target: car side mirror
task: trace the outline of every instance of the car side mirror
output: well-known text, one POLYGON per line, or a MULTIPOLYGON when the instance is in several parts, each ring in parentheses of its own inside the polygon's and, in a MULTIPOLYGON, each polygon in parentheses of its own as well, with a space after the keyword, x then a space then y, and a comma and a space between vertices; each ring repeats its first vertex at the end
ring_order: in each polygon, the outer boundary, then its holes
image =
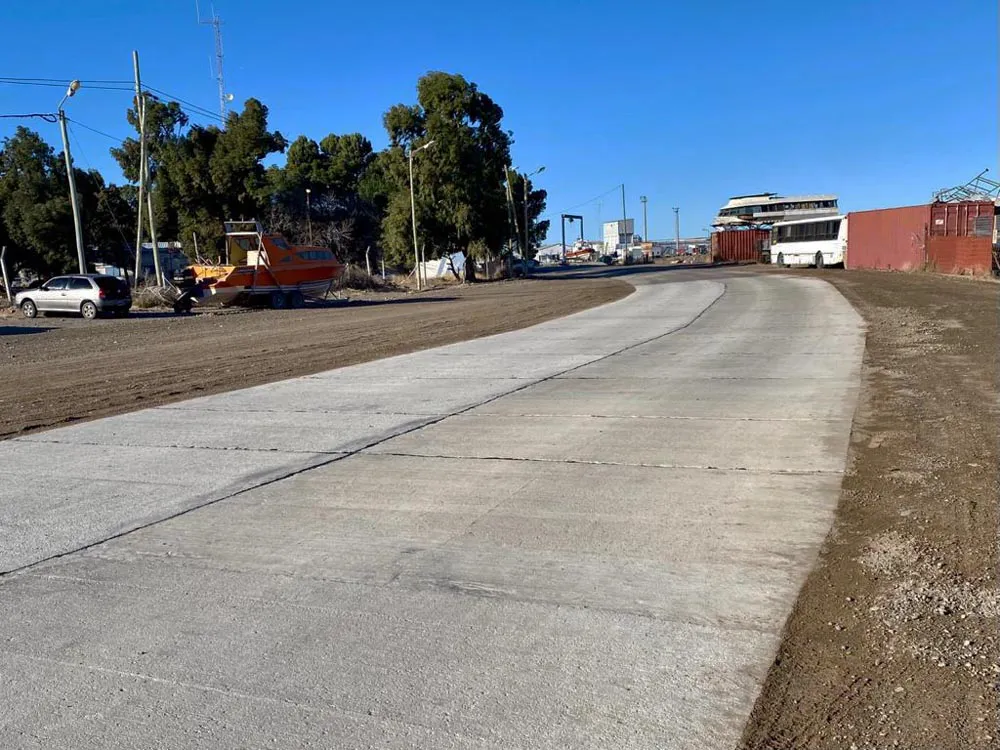
POLYGON ((48 291, 49 289, 47 285, 43 284, 37 288, 41 291, 48 291))

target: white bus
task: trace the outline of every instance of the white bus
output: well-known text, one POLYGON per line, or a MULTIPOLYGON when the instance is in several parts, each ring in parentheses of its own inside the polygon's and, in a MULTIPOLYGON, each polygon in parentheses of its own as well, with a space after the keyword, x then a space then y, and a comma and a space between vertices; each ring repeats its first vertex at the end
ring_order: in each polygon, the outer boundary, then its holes
POLYGON ((837 216, 807 219, 774 223, 771 231, 770 250, 771 263, 780 266, 814 266, 818 268, 844 264, 847 247, 848 218, 842 214, 837 216))

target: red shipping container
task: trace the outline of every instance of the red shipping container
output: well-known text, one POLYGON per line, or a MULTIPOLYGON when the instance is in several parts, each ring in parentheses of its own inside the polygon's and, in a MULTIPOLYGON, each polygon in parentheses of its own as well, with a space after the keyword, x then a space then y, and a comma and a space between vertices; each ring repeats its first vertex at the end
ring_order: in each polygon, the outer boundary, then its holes
POLYGON ((992 202, 961 202, 959 203, 939 203, 931 204, 931 218, 929 230, 930 236, 951 236, 955 237, 978 236, 987 236, 987 231, 982 230, 977 234, 977 219, 982 218, 981 224, 983 228, 988 228, 988 234, 992 235, 992 222, 996 208, 992 202))
POLYGON ((762 253, 768 245, 770 234, 769 230, 757 229, 735 229, 715 232, 711 234, 711 245, 713 260, 725 262, 760 262, 762 253))
POLYGON ((852 269, 878 269, 907 270, 921 267, 926 261, 926 240, 930 218, 930 205, 913 206, 854 212, 848 213, 848 243, 845 267, 852 269))
POLYGON ((978 274, 988 273, 992 266, 992 238, 979 236, 930 236, 927 242, 928 260, 930 267, 939 272, 953 274, 973 273, 978 274))

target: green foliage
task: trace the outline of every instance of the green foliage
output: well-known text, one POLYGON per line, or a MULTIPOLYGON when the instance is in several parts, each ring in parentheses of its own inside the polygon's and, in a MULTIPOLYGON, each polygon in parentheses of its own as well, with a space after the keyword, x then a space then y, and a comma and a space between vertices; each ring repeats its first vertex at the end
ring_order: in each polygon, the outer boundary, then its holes
MULTIPOLYGON (((412 226, 408 201, 400 195, 410 190, 405 151, 433 141, 433 146, 414 155, 414 193, 421 241, 426 243, 429 258, 459 251, 476 259, 500 256, 508 234, 506 193, 503 183, 505 166, 510 162, 511 135, 501 128, 503 111, 491 98, 461 76, 433 71, 421 78, 417 87, 417 105, 395 105, 382 118, 390 140, 390 156, 386 161, 390 197, 383 225, 383 240, 387 253, 402 258, 412 251, 412 226)), ((467 273, 473 273, 474 264, 466 263, 467 273)))
POLYGON ((35 132, 19 126, 13 136, 5 139, 0 154, 0 213, 7 237, 12 267, 26 267, 42 273, 58 273, 70 268, 76 257, 73 223, 64 165, 56 157, 52 148, 35 132))
MULTIPOLYGON (((192 233, 197 233, 201 254, 213 257, 223 238, 225 219, 255 218, 298 243, 311 240, 335 248, 344 260, 363 263, 367 249, 396 267, 412 267, 413 259, 408 150, 435 141, 412 160, 419 236, 429 258, 460 252, 478 259, 493 259, 505 252, 511 233, 505 178, 513 138, 502 126, 503 111, 492 99, 460 75, 432 71, 417 82, 417 103, 392 106, 383 117, 390 145, 379 153, 361 133, 329 134, 318 141, 301 134, 290 143, 278 132, 269 130, 267 106, 249 98, 241 111, 230 113, 224 127, 191 125, 181 106, 146 94, 146 150, 150 163, 149 180, 159 240, 179 240, 190 247, 192 233), (274 153, 286 153, 285 163, 264 168, 264 161, 274 153)), ((63 161, 37 134, 21 127, 0 149, 0 241, 9 245, 14 262, 46 273, 72 269, 76 263, 74 232, 63 161)), ((131 266, 138 198, 136 185, 107 185, 99 173, 76 171, 88 258, 131 266)), ((140 161, 139 122, 135 106, 125 114, 137 134, 110 151, 130 183, 138 182, 140 161)), ((546 192, 528 184, 528 207, 532 244, 542 241, 549 224, 538 220, 545 208, 546 192)), ((523 177, 513 176, 511 184, 519 227, 523 228, 523 177)))

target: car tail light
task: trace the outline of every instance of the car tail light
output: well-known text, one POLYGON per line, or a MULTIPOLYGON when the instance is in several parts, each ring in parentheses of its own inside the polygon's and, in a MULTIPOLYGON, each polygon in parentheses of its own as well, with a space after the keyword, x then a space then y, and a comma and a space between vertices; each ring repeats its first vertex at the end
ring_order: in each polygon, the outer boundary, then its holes
POLYGON ((98 294, 99 299, 104 299, 106 295, 105 296, 105 292, 103 289, 99 289, 98 294))

